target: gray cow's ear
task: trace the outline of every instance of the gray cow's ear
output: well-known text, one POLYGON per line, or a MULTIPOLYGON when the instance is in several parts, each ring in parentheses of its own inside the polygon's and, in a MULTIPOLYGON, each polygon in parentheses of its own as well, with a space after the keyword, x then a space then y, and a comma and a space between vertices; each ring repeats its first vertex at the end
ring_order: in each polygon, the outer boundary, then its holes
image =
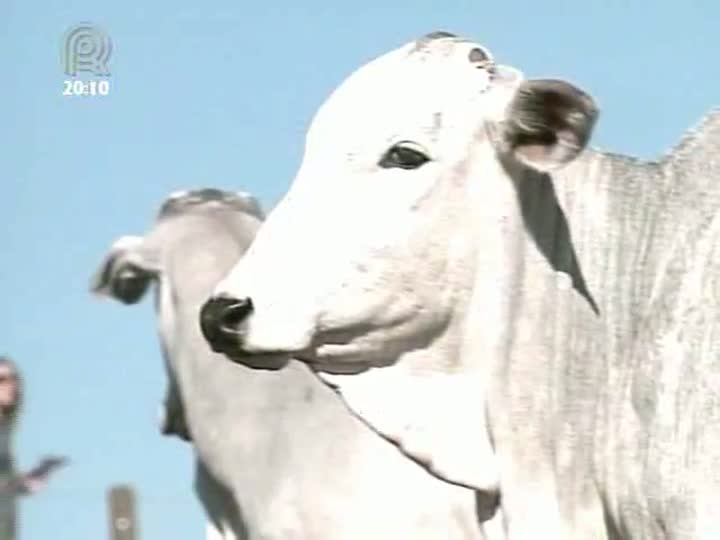
POLYGON ((92 293, 101 296, 112 298, 126 304, 135 304, 143 297, 151 282, 157 275, 156 263, 149 256, 148 250, 144 249, 142 237, 134 236, 124 236, 117 240, 104 258, 92 279, 90 288, 92 293))
POLYGON ((587 145, 599 113, 598 108, 592 97, 570 83, 561 80, 539 79, 526 81, 521 84, 509 106, 506 120, 503 127, 505 147, 520 161, 539 170, 550 170, 564 165, 576 158, 587 145))

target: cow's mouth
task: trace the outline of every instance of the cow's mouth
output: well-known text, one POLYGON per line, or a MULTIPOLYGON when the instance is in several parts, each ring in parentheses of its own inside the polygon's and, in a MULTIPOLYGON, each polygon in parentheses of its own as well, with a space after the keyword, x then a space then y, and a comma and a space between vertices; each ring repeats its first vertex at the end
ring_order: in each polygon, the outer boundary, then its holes
POLYGON ((368 357, 366 349, 362 344, 364 332, 357 329, 347 330, 339 331, 328 331, 318 333, 313 340, 312 346, 305 350, 297 352, 293 356, 309 366, 313 371, 332 374, 356 374, 366 371, 375 365, 368 357))
POLYGON ((357 362, 335 361, 328 359, 318 359, 318 357, 305 354, 300 354, 295 357, 310 367, 312 371, 322 373, 342 375, 349 375, 361 373, 373 367, 367 362, 357 362))
POLYGON ((237 350, 229 353, 224 353, 227 358, 234 363, 243 365, 253 369, 271 370, 273 371, 282 369, 289 363, 290 359, 287 353, 274 353, 252 354, 241 350, 237 350))

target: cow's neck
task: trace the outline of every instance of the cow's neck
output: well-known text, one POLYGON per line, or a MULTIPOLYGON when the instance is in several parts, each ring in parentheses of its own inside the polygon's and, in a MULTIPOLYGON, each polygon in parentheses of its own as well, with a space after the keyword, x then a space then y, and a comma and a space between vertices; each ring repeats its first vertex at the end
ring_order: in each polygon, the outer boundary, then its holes
MULTIPOLYGON (((634 330, 631 319, 637 283, 631 278, 646 260, 641 256, 645 234, 640 216, 651 220, 656 190, 641 191, 640 179, 617 178, 619 167, 633 168, 621 159, 588 153, 574 165, 550 177, 511 165, 509 171, 516 179, 515 185, 475 183, 470 197, 479 205, 468 228, 477 231, 478 259, 463 270, 476 276, 472 290, 460 295, 455 319, 446 333, 423 350, 407 351, 390 366, 351 376, 323 376, 326 380, 341 387, 344 398, 359 416, 438 476, 455 483, 489 491, 497 489, 501 471, 493 439, 506 439, 519 429, 540 429, 552 415, 552 410, 576 396, 555 396, 552 381, 558 371, 577 369, 578 377, 593 381, 609 349, 621 349, 634 330), (640 255, 628 263, 628 253, 640 255), (488 207, 486 200, 495 200, 498 204, 488 207), (470 415, 475 423, 469 424, 465 415, 470 415)), ((592 409, 597 396, 580 385, 579 405, 585 400, 592 409)))
MULTIPOLYGON (((612 452, 617 424, 608 394, 619 394, 632 345, 646 318, 651 316, 653 287, 666 274, 670 253, 712 219, 720 199, 706 200, 720 188, 709 183, 718 174, 693 175, 696 167, 683 163, 681 180, 673 171, 672 160, 653 163, 588 151, 571 165, 548 176, 510 164, 512 196, 501 190, 488 194, 476 193, 474 198, 478 249, 476 264, 467 266, 477 277, 471 290, 459 296, 457 317, 444 336, 425 349, 406 352, 390 366, 358 375, 322 376, 340 387, 349 406, 380 433, 396 442, 410 456, 429 462, 426 467, 447 480, 487 490, 501 489, 504 501, 519 493, 540 513, 557 512, 558 508, 538 506, 537 500, 554 501, 560 495, 561 505, 576 506, 577 527, 603 519, 595 482, 607 493, 607 477, 623 478, 625 471, 604 470, 603 453, 612 452), (695 217, 687 218, 687 208, 693 208, 695 217), (503 491, 514 483, 522 488, 503 491), (536 493, 528 486, 542 486, 536 493), (488 209, 487 200, 498 203, 488 209), (679 196, 688 200, 676 205, 679 196)), ((707 168, 701 153, 694 161, 707 168)), ((686 144, 686 157, 695 154, 686 144)))
MULTIPOLYGON (((527 200, 547 199, 553 190, 569 229, 574 250, 587 290, 595 303, 605 330, 601 338, 607 345, 608 358, 617 361, 652 311, 659 283, 669 271, 677 273, 693 259, 699 238, 711 232, 720 202, 720 185, 717 181, 720 168, 714 149, 720 136, 720 114, 716 113, 707 116, 695 129, 689 131, 675 147, 658 161, 648 162, 624 156, 589 150, 569 166, 553 174, 552 188, 547 181, 541 190, 526 193, 527 200), (546 197, 536 197, 541 191, 546 197)), ((547 230, 551 222, 560 223, 557 218, 548 220, 546 216, 555 215, 547 202, 525 205, 541 209, 546 238, 553 238, 556 265, 561 265, 573 252, 561 249, 569 244, 560 236, 547 230)))
POLYGON ((588 151, 569 166, 556 172, 552 176, 526 171, 516 181, 522 228, 509 263, 506 290, 510 299, 508 310, 502 315, 512 329, 507 354, 524 355, 529 346, 541 358, 565 358, 568 351, 556 349, 570 345, 570 351, 585 347, 594 351, 593 358, 616 358, 634 337, 650 307, 651 289, 663 269, 669 246, 657 238, 672 237, 673 228, 678 229, 679 221, 666 217, 667 193, 672 180, 662 166, 625 157, 588 151))
MULTIPOLYGON (((460 205, 452 210, 464 222, 456 227, 471 236, 477 230, 478 239, 465 238, 466 243, 477 246, 477 257, 458 260, 453 266, 453 281, 465 284, 466 289, 456 291, 457 300, 451 322, 444 332, 422 349, 408 350, 396 358, 388 358, 388 366, 353 375, 322 375, 323 379, 337 385, 349 406, 375 430, 398 445, 406 454, 423 464, 429 471, 448 481, 487 492, 496 492, 498 488, 498 470, 485 410, 492 373, 488 359, 502 356, 507 341, 505 321, 509 315, 510 304, 507 300, 515 276, 507 271, 515 255, 522 252, 522 221, 513 184, 502 180, 502 171, 497 163, 497 171, 482 170, 486 178, 498 178, 496 182, 458 182, 446 189, 464 190, 460 197, 456 191, 450 197, 460 205), (493 279, 474 279, 480 273, 490 275, 493 279), (483 204, 489 200, 497 201, 494 205, 483 204)), ((491 155, 484 162, 492 161, 491 155)))
MULTIPOLYGON (((574 164, 549 176, 528 173, 517 185, 526 239, 523 255, 513 265, 506 349, 497 359, 489 401, 491 427, 498 454, 512 466, 512 471, 501 468, 501 477, 525 486, 536 484, 539 478, 578 516, 584 511, 599 512, 598 499, 609 500, 620 491, 612 487, 630 483, 639 469, 622 446, 641 447, 644 430, 633 387, 638 367, 637 348, 638 338, 658 315, 658 295, 666 295, 669 280, 676 280, 679 289, 697 254, 698 239, 711 235, 720 193, 708 162, 700 159, 673 167, 676 157, 652 164, 624 157, 588 152, 574 164), (621 440, 625 433, 633 433, 634 441, 621 440)), ((653 345, 662 332, 643 337, 645 347, 653 345)), ((549 493, 529 493, 538 500, 549 493)))
MULTIPOLYGON (((693 327, 705 312, 706 321, 716 320, 712 298, 718 292, 712 288, 717 267, 712 261, 720 226, 716 210, 720 205, 720 165, 714 150, 720 137, 720 115, 711 116, 659 162, 646 163, 620 156, 589 153, 575 166, 556 176, 554 183, 570 226, 582 271, 599 308, 599 315, 591 317, 573 297, 560 310, 549 294, 545 316, 560 328, 564 319, 570 331, 556 350, 555 380, 565 383, 555 385, 558 416, 575 427, 574 437, 584 432, 594 437, 583 441, 591 448, 595 478, 616 510, 622 506, 614 499, 624 485, 636 483, 635 493, 641 492, 642 470, 654 459, 637 450, 657 443, 651 428, 660 384, 669 398, 680 383, 677 370, 684 356, 678 351, 690 350, 702 334, 693 327)), ((561 434, 556 434, 557 447, 570 446, 561 434)), ((679 420, 666 412, 664 422, 672 426, 679 420)), ((689 362, 700 366, 703 361, 698 355, 689 362)))
POLYGON ((664 235, 666 222, 662 216, 668 176, 660 165, 626 157, 589 151, 568 167, 554 174, 552 184, 544 181, 542 191, 547 197, 555 197, 559 206, 558 211, 548 209, 551 203, 545 203, 544 211, 553 216, 541 225, 531 224, 535 229, 540 229, 544 242, 553 244, 552 263, 555 269, 571 274, 575 292, 585 299, 607 331, 602 338, 612 352, 637 333, 637 326, 648 306, 649 289, 658 271, 660 253, 653 249, 658 235, 664 235), (567 222, 566 235, 561 224, 567 222), (550 229, 555 222, 555 233, 550 229))

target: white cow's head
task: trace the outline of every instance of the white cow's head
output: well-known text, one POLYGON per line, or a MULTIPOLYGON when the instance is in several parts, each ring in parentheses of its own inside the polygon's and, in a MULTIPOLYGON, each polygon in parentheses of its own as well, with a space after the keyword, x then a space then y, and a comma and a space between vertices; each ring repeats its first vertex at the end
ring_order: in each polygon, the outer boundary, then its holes
POLYGON ((270 215, 244 258, 217 288, 202 310, 201 326, 213 349, 245 364, 261 368, 279 367, 281 355, 292 354, 307 362, 339 388, 350 407, 384 435, 398 443, 406 452, 449 480, 478 487, 492 486, 492 473, 484 470, 469 472, 466 458, 437 450, 439 439, 466 449, 469 460, 492 454, 480 423, 477 436, 454 432, 452 413, 472 393, 482 411, 481 368, 476 379, 469 377, 469 354, 477 366, 495 347, 497 321, 501 314, 503 272, 509 263, 508 246, 520 219, 513 171, 559 167, 575 158, 587 144, 597 112, 592 99, 571 84, 555 80, 524 81, 520 71, 496 63, 484 47, 445 33, 435 33, 380 57, 353 73, 322 106, 309 129, 304 160, 288 194, 270 215), (462 444, 450 442, 462 435, 462 444))

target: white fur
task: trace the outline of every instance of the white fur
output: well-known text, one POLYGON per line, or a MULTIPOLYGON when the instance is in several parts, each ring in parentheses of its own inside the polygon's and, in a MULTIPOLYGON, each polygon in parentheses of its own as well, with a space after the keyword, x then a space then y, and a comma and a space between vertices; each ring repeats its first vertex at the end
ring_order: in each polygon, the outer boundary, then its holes
MULTIPOLYGON (((292 188, 270 216, 244 258, 215 291, 252 299, 254 307, 243 346, 247 352, 302 351, 320 330, 342 331, 360 324, 373 329, 342 344, 324 344, 317 350, 327 370, 398 362, 401 367, 332 378, 350 407, 371 425, 447 480, 485 490, 497 490, 497 472, 482 413, 474 430, 453 413, 471 401, 482 412, 485 374, 472 377, 422 370, 448 354, 463 355, 463 347, 476 348, 456 310, 458 295, 467 294, 476 261, 477 227, 500 228, 508 219, 500 203, 478 215, 478 200, 512 200, 514 195, 493 157, 484 126, 501 118, 523 76, 515 69, 499 65, 492 81, 487 71, 473 67, 466 58, 476 43, 457 43, 449 55, 438 45, 437 58, 432 53, 422 62, 407 61, 408 45, 359 68, 322 106, 308 132, 305 157, 292 188), (389 146, 407 139, 426 149, 432 160, 418 170, 383 169, 377 163, 389 146), (404 341, 426 334, 430 342, 404 353, 402 360, 386 353, 388 341, 402 348, 404 341), (463 186, 463 174, 477 173, 477 185, 463 186), (441 177, 443 194, 431 195, 441 177), (430 78, 426 62, 434 62, 430 78), (390 76, 393 82, 377 84, 390 76)), ((502 234, 488 237, 477 264, 501 264, 508 246, 502 234)), ((501 315, 486 314, 485 329, 498 325, 501 315)), ((494 286, 485 291, 487 295, 501 295, 501 289, 494 286)), ((495 350, 498 345, 486 340, 483 346, 495 350)))

